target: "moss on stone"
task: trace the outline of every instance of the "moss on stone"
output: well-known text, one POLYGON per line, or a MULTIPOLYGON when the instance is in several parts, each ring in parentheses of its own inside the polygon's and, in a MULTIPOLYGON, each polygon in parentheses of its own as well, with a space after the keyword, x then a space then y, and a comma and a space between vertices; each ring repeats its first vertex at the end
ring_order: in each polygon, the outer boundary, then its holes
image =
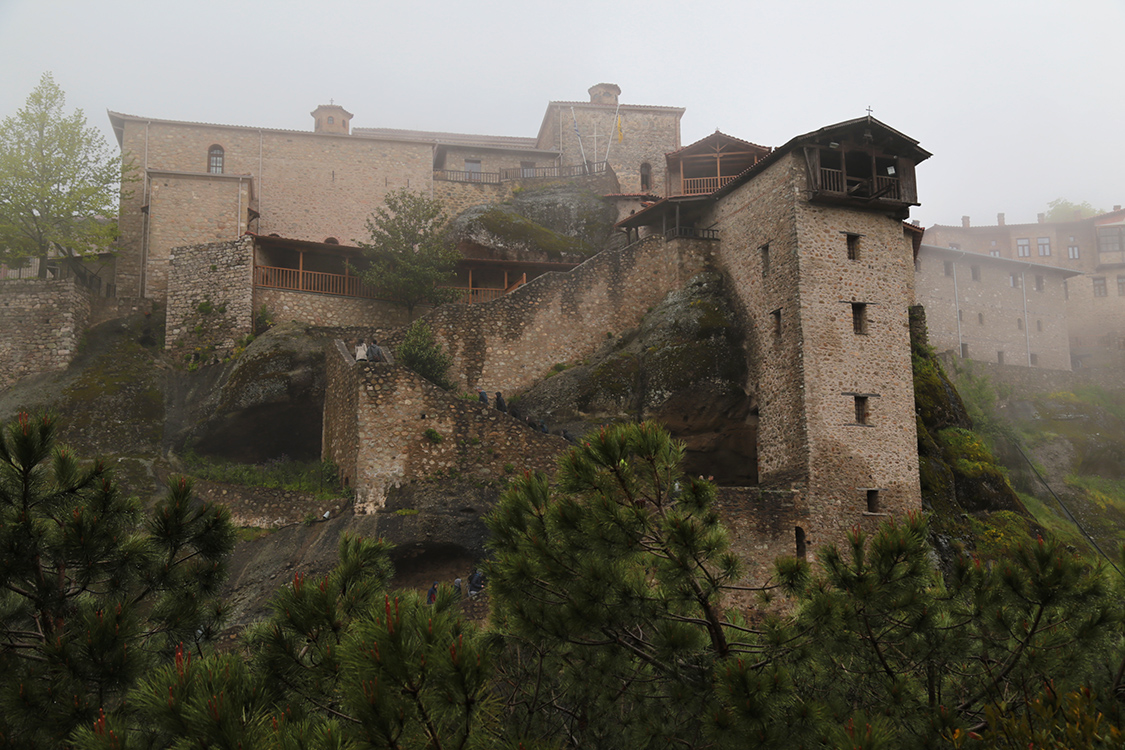
POLYGON ((490 208, 476 219, 483 228, 500 239, 530 245, 543 251, 551 258, 560 258, 565 254, 591 255, 597 250, 578 239, 554 231, 500 206, 490 208))

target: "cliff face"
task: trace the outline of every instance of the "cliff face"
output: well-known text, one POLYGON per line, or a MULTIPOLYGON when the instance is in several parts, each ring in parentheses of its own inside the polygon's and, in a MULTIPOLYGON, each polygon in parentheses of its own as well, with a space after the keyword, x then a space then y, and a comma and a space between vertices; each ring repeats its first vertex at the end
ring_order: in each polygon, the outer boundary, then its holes
POLYGON ((559 363, 551 376, 519 395, 514 402, 521 415, 542 421, 553 431, 579 436, 589 430, 611 422, 653 419, 664 423, 676 438, 687 443, 686 471, 713 477, 720 483, 737 485, 756 484, 756 411, 753 397, 745 389, 748 358, 743 345, 745 331, 726 293, 724 276, 714 271, 697 275, 685 288, 671 293, 647 314, 639 327, 609 338, 604 346, 592 356, 580 361, 559 363))

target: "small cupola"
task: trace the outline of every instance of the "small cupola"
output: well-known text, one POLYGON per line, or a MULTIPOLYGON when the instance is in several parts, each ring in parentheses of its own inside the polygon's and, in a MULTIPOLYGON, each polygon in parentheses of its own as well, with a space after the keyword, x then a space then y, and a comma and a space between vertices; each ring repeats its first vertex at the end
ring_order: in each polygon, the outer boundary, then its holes
POLYGON ((340 106, 331 103, 327 105, 319 105, 311 114, 314 118, 314 132, 329 134, 350 134, 350 121, 353 115, 340 106))
POLYGON ((600 83, 588 88, 591 104, 614 106, 618 105, 618 99, 621 92, 620 88, 616 84, 608 83, 600 83))

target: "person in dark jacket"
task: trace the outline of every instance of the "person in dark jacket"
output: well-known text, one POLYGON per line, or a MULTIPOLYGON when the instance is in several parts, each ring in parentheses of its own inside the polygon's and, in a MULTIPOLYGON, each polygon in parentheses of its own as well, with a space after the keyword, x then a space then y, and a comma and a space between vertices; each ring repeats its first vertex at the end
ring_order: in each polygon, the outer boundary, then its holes
POLYGON ((478 397, 481 404, 488 407, 489 403, 487 392, 483 389, 478 389, 478 397))
POLYGON ((495 398, 494 403, 497 410, 503 413, 507 413, 508 409, 507 404, 502 395, 498 390, 495 394, 495 398))
POLYGON ((436 601, 438 593, 438 582, 434 581, 432 586, 429 590, 427 594, 427 605, 433 605, 436 601))

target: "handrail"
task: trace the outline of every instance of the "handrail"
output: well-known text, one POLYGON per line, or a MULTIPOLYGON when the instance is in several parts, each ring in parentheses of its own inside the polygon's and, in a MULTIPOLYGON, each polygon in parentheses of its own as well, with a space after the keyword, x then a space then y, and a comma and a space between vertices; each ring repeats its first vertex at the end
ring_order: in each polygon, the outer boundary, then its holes
POLYGON ((442 181, 497 184, 503 181, 522 179, 575 177, 607 173, 608 163, 603 161, 583 164, 566 166, 522 167, 502 168, 497 172, 483 172, 441 169, 433 171, 433 179, 442 181))
POLYGON ((680 226, 670 228, 665 231, 665 239, 672 239, 681 238, 690 239, 720 240, 719 230, 713 229, 680 226))
POLYGON ((683 178, 682 195, 706 195, 714 192, 735 179, 737 175, 730 176, 715 176, 691 178, 687 177, 683 178))
POLYGON ((287 268, 264 266, 254 266, 254 286, 331 295, 377 299, 375 291, 358 276, 309 271, 287 268))
POLYGON ((433 176, 435 180, 440 180, 447 181, 492 184, 497 184, 501 181, 501 176, 499 172, 487 172, 456 170, 446 170, 434 170, 433 176))

